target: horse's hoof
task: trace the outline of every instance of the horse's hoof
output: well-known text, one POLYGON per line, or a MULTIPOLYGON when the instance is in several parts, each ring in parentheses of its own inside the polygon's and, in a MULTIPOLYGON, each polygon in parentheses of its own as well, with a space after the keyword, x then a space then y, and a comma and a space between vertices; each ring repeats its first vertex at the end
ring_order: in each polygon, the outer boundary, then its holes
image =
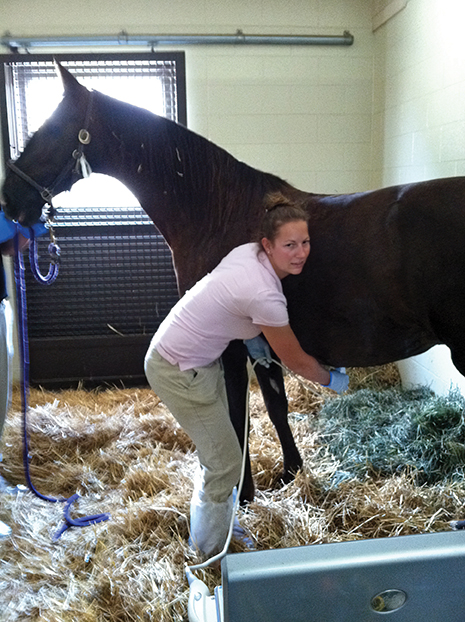
POLYGON ((251 487, 247 487, 242 489, 240 495, 240 506, 244 506, 253 501, 255 496, 255 487, 253 486, 251 487))
POLYGON ((302 464, 301 464, 291 468, 284 468, 282 472, 279 477, 279 481, 284 484, 287 484, 293 481, 300 470, 302 466, 302 464))

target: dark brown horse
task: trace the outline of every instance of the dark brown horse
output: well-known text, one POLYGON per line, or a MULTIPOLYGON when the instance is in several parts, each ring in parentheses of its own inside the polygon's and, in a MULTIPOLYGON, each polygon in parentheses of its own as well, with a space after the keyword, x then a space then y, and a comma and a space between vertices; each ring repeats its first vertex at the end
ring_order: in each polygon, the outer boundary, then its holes
MULTIPOLYGON (((251 168, 207 140, 173 122, 85 88, 60 66, 65 92, 62 103, 30 140, 14 169, 7 172, 2 192, 6 215, 27 225, 38 221, 48 192, 53 195, 70 188, 76 179, 73 175, 75 159, 83 152, 93 171, 117 177, 132 191, 170 245, 181 294, 220 261, 233 247, 255 239, 266 193, 277 190, 300 201, 309 213, 312 250, 302 275, 284 278, 283 284, 288 303, 291 325, 305 350, 325 364, 335 366, 363 366, 383 364, 423 352, 435 344, 444 343, 450 347, 455 366, 465 374, 465 178, 443 179, 350 195, 326 196, 302 192, 275 176, 251 168), (84 145, 77 140, 80 129, 88 131, 91 142, 84 145)), ((257 365, 260 385, 283 446, 285 477, 302 463, 287 424, 287 407, 281 371, 274 364, 269 371, 257 365)), ((233 342, 224 356, 231 415, 241 439, 246 385, 246 352, 241 342, 233 342)), ((242 498, 253 497, 253 484, 249 474, 242 498)))

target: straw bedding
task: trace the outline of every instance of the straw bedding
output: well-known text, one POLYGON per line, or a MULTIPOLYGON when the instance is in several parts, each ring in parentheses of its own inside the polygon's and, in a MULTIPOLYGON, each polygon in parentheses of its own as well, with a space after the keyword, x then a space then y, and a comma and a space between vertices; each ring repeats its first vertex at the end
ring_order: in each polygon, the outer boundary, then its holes
MULTIPOLYGON (((79 492, 80 500, 72 506, 72 517, 109 512, 112 519, 92 526, 67 530, 56 542, 52 539, 62 524, 63 504, 43 501, 26 489, 22 461, 22 434, 20 397, 16 392, 2 440, 3 461, 0 470, 8 484, 1 495, 0 518, 12 526, 12 538, 1 541, 0 618, 5 621, 39 620, 49 622, 123 622, 135 620, 186 621, 188 589, 183 566, 200 561, 188 548, 188 510, 196 459, 193 444, 156 396, 147 388, 49 392, 32 389, 28 417, 31 479, 41 494, 63 498, 79 492)), ((293 483, 280 485, 281 453, 255 384, 251 389, 251 453, 257 489, 256 500, 239 513, 258 550, 434 531, 450 530, 449 520, 465 518, 465 488, 461 471, 463 407, 458 397, 453 415, 443 413, 436 427, 441 440, 433 439, 430 425, 422 452, 416 451, 417 463, 407 452, 413 437, 412 411, 434 409, 430 393, 418 397, 416 406, 404 398, 395 366, 351 371, 351 391, 343 398, 290 377, 286 378, 291 424, 305 463, 293 483), (379 442, 370 446, 369 410, 375 418, 386 417, 385 394, 394 391, 390 398, 397 416, 389 415, 384 427, 390 430, 383 450, 379 442), (432 443, 441 447, 455 435, 455 464, 438 461, 427 449, 432 443), (408 428, 404 445, 391 446, 403 428, 408 428), (402 421, 396 436, 387 424, 402 421), (353 453, 363 445, 366 449, 362 457, 353 453), (448 432, 448 418, 452 419, 453 432, 448 432), (403 410, 405 403, 411 409, 406 415, 403 410), (396 452, 403 457, 394 461, 396 452)), ((196 573, 212 588, 221 582, 220 570, 209 569, 196 573)), ((246 550, 243 545, 234 541, 232 551, 246 550)))

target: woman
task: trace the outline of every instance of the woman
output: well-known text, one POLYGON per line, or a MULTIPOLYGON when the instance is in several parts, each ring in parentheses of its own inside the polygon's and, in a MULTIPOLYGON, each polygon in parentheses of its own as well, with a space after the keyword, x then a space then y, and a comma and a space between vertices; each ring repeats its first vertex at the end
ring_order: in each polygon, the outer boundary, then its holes
POLYGON ((280 280, 291 274, 300 274, 311 249, 306 212, 279 193, 269 198, 259 243, 245 244, 232 250, 213 271, 200 280, 173 308, 160 326, 151 343, 145 359, 145 372, 150 385, 195 443, 201 468, 195 483, 191 506, 191 540, 201 552, 211 556, 222 549, 227 536, 233 505, 232 491, 239 481, 242 455, 238 440, 230 420, 225 385, 220 357, 232 339, 251 340, 263 333, 271 347, 287 367, 306 378, 340 392, 348 388, 348 376, 337 371, 330 373, 313 358, 303 351, 289 324, 286 302, 280 280))

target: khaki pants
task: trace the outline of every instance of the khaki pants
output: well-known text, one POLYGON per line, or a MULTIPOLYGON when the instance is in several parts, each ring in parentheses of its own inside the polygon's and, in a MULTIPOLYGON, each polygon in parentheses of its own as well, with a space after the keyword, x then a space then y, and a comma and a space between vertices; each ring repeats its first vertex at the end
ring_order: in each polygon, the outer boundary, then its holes
POLYGON ((209 366, 181 371, 177 365, 169 364, 151 345, 145 359, 145 372, 151 387, 165 404, 195 444, 202 469, 202 499, 208 502, 223 503, 227 501, 240 478, 242 452, 234 429, 230 420, 223 370, 219 361, 209 366))

